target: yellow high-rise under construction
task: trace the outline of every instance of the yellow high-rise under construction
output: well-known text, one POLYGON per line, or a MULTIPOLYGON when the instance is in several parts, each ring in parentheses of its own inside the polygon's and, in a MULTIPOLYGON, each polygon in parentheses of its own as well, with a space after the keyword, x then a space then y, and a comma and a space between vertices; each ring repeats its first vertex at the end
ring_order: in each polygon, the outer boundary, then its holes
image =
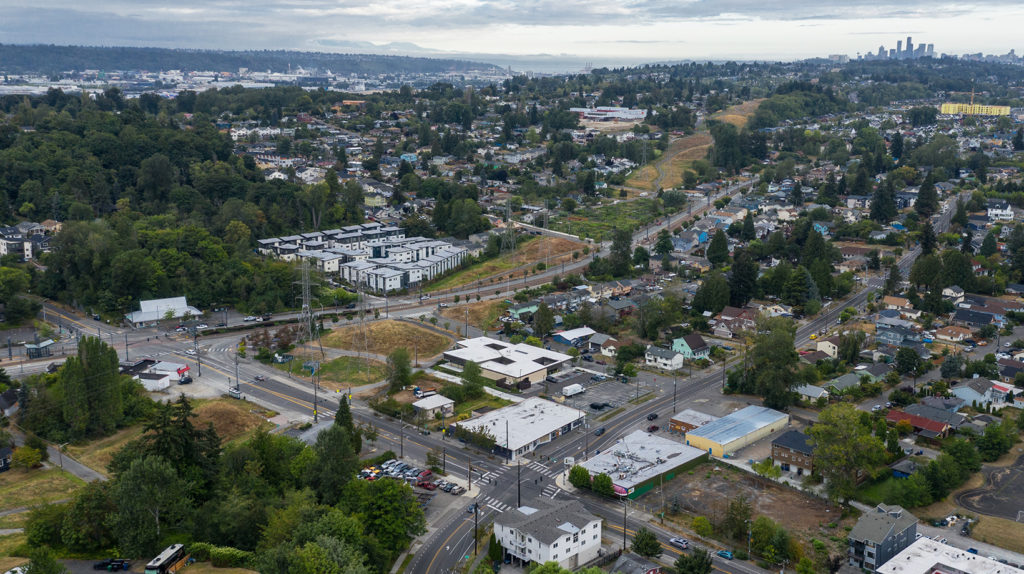
POLYGON ((1010 106, 997 106, 968 103, 942 103, 940 110, 940 114, 951 115, 968 115, 991 116, 1006 116, 1010 115, 1010 106))

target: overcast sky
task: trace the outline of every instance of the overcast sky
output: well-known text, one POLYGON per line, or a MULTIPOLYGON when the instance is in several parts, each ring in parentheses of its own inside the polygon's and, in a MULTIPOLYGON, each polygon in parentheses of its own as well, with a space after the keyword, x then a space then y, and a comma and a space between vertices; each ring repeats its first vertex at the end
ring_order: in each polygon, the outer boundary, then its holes
MULTIPOLYGON (((629 58, 657 61, 683 59, 792 59, 840 53, 851 55, 876 51, 879 45, 894 48, 897 40, 912 35, 915 43, 933 43, 937 53, 1004 53, 1015 47, 1024 52, 1019 27, 1024 21, 1024 3, 1019 0, 988 0, 983 3, 948 2, 944 0, 603 0, 175 0, 1 0, 0 5, 0 42, 238 49, 283 49, 325 51, 375 51, 358 43, 415 45, 431 51, 484 54, 562 54, 592 58, 596 66, 607 60, 629 58)), ((391 52, 412 52, 412 47, 391 46, 391 52)))

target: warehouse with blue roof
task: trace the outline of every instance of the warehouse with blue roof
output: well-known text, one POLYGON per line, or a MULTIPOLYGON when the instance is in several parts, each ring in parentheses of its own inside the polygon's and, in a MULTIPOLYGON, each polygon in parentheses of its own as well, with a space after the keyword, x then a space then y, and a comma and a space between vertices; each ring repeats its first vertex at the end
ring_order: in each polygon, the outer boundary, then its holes
POLYGON ((705 425, 692 430, 686 433, 686 444, 702 450, 716 457, 725 457, 786 427, 789 423, 789 415, 766 407, 751 405, 705 425))

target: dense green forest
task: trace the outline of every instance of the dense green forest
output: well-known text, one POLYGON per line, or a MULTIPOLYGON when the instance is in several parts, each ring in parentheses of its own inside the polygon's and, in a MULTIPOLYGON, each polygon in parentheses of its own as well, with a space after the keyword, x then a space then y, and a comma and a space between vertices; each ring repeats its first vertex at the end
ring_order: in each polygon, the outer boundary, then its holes
POLYGON ((137 383, 117 375, 115 351, 95 339, 86 339, 86 345, 55 374, 29 377, 24 388, 27 407, 18 420, 30 427, 42 427, 48 437, 70 439, 110 435, 132 408, 132 421, 143 420, 145 433, 115 453, 108 468, 113 480, 88 484, 69 501, 33 509, 26 524, 27 546, 14 550, 16 555, 29 555, 32 548, 49 547, 62 554, 151 556, 170 543, 188 543, 194 557, 222 566, 248 567, 262 572, 319 573, 382 573, 425 527, 424 515, 408 483, 387 479, 372 482, 356 480, 362 437, 343 397, 334 423, 319 434, 312 448, 296 439, 259 430, 247 440, 223 446, 213 426, 197 427, 191 402, 183 396, 173 403, 154 403, 141 392, 137 383))
POLYGON ((99 69, 104 71, 123 70, 170 70, 174 69, 237 72, 239 68, 284 72, 299 67, 329 70, 336 74, 373 74, 440 73, 495 69, 494 65, 461 60, 363 54, 343 54, 273 50, 231 51, 171 49, 161 48, 36 45, 22 45, 0 44, 1 71, 9 73, 37 72, 47 74, 56 74, 73 70, 99 69))

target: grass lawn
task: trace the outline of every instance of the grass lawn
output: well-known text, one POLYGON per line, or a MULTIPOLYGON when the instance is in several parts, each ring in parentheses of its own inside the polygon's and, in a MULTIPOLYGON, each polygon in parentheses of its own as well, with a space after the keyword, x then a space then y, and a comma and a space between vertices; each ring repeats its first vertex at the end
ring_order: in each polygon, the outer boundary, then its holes
POLYGON ((385 372, 385 364, 378 361, 363 358, 343 356, 324 363, 321 367, 321 381, 324 386, 337 390, 343 388, 378 382, 384 378, 385 372))
POLYGON ((860 501, 873 506, 882 503, 898 479, 890 475, 884 479, 869 483, 863 484, 858 490, 855 498, 860 501))
POLYGON ((22 565, 28 562, 27 557, 18 557, 12 556, 12 551, 17 547, 26 541, 26 535, 23 533, 18 533, 5 536, 0 536, 0 572, 4 572, 16 566, 22 565))
POLYGON ((7 510, 22 507, 29 507, 59 500, 70 498, 84 483, 81 479, 57 469, 36 469, 30 470, 16 469, 0 474, 0 510, 7 510))
MULTIPOLYGON (((451 339, 436 332, 406 322, 393 320, 366 322, 366 337, 365 341, 366 351, 372 354, 386 355, 397 348, 404 347, 412 352, 417 349, 420 360, 437 355, 449 347, 451 339)), ((323 345, 331 347, 357 351, 364 350, 364 336, 357 324, 334 329, 322 339, 323 345)))
POLYGON ((995 545, 1019 553, 1024 553, 1024 524, 1001 518, 982 515, 972 531, 972 537, 983 542, 995 545))
POLYGON ((29 511, 0 516, 0 529, 4 529, 23 528, 29 516, 29 511))
POLYGON ((764 100, 764 98, 747 101, 738 105, 733 106, 712 115, 711 119, 732 124, 738 128, 743 128, 756 111, 759 106, 764 100))
POLYGON ((256 574, 256 571, 240 568, 216 568, 209 562, 196 562, 180 570, 180 572, 191 574, 256 574))
POLYGON ((466 309, 468 306, 469 323, 473 326, 485 330, 494 328, 497 320, 508 306, 504 301, 496 300, 455 304, 441 311, 442 316, 453 320, 464 321, 466 316, 466 309))
MULTIPOLYGON (((551 266, 571 261, 573 252, 582 250, 584 245, 580 242, 560 237, 535 236, 527 235, 518 237, 516 250, 456 272, 427 285, 423 290, 433 292, 464 286, 472 286, 478 281, 483 281, 481 292, 487 291, 488 287, 504 279, 507 272, 522 266, 531 266, 544 261, 551 266)), ((521 278, 523 272, 517 272, 515 276, 521 278)))
POLYGON ((493 396, 486 393, 483 397, 477 399, 466 401, 456 405, 455 409, 456 415, 460 415, 464 413, 468 415, 472 411, 479 408, 484 407, 500 408, 512 404, 510 401, 493 396))
MULTIPOLYGON (((229 399, 193 399, 192 403, 196 417, 194 424, 198 427, 205 427, 208 421, 212 423, 223 443, 247 438, 260 425, 269 424, 266 419, 275 416, 276 412, 263 410, 251 403, 229 399)), ((143 425, 139 424, 121 430, 108 437, 102 438, 83 445, 69 445, 66 452, 87 466, 105 475, 107 467, 114 455, 126 444, 142 435, 143 425)))
POLYGON ((610 240, 616 230, 623 229, 631 232, 641 226, 649 223, 662 216, 659 201, 654 198, 645 198, 630 201, 577 210, 574 214, 551 224, 552 229, 591 238, 598 241, 610 240))

